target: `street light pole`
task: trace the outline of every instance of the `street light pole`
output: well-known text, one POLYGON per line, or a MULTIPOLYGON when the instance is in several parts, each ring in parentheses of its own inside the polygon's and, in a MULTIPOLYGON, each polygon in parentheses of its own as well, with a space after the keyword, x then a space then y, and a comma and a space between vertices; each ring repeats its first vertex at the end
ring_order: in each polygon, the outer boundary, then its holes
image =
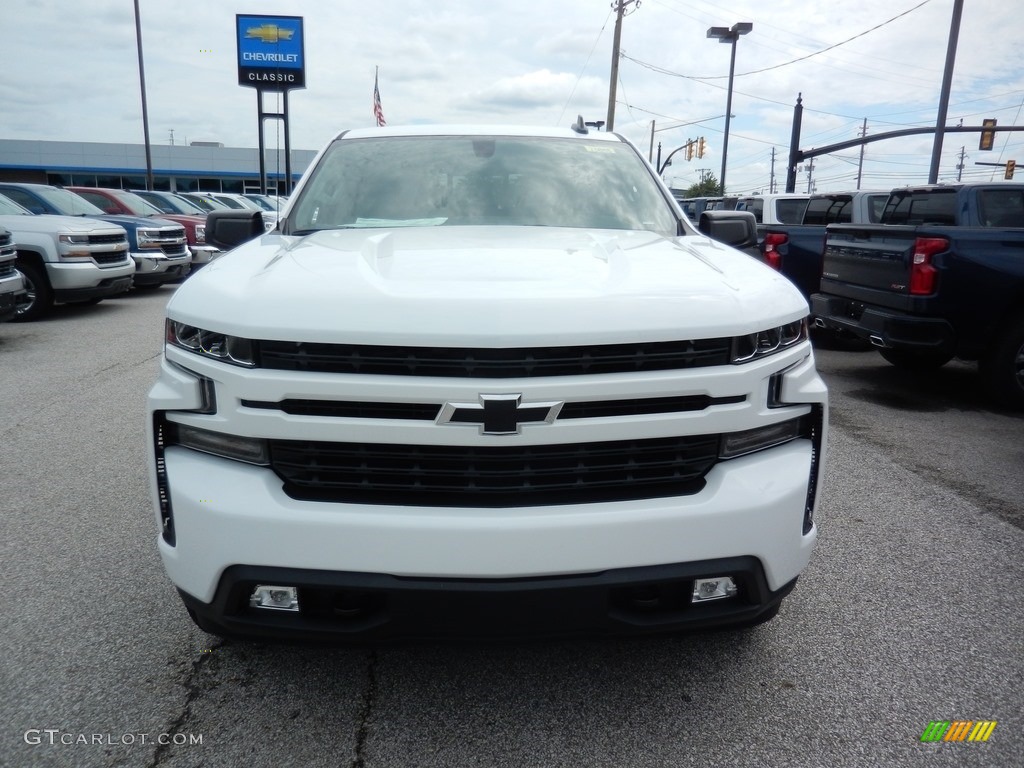
POLYGON ((707 30, 707 38, 716 38, 722 43, 729 43, 731 47, 730 63, 727 93, 727 106, 724 131, 721 172, 719 183, 723 196, 725 191, 728 146, 732 108, 733 85, 736 51, 736 44, 740 36, 748 33, 752 30, 753 24, 745 21, 733 25, 731 29, 723 27, 712 27, 707 30))
POLYGON ((140 84, 146 165, 146 188, 150 191, 154 190, 154 185, 150 138, 149 131, 145 81, 139 4, 138 0, 134 0, 134 5, 140 84))

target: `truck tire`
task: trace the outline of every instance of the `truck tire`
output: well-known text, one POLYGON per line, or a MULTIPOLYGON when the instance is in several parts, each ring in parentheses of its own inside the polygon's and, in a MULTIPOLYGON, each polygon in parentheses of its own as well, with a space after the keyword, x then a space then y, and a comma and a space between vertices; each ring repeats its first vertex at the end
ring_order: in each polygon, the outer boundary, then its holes
POLYGON ((48 313, 54 302, 54 295, 44 269, 30 263, 19 261, 15 265, 24 277, 26 291, 18 305, 16 314, 12 322, 26 322, 36 320, 48 313))
POLYGON ((887 348, 878 350, 882 357, 891 364, 901 369, 915 371, 928 371, 941 367, 951 360, 953 355, 948 353, 922 352, 887 348))
POLYGON ((980 371, 989 394, 998 404, 1017 410, 1024 410, 1024 317, 1018 317, 1010 324, 985 357, 981 360, 980 371))

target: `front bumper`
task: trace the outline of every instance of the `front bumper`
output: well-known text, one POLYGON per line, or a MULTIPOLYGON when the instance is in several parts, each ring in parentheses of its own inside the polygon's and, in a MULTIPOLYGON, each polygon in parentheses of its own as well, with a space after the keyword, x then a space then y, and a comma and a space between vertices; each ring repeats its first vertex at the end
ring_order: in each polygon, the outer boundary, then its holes
POLYGON ((214 246, 204 245, 189 245, 192 254, 191 265, 194 270, 211 262, 224 252, 214 246))
MULTIPOLYGON (((466 580, 481 582, 469 590, 513 592, 521 580, 580 580, 598 585, 605 592, 621 583, 603 573, 675 563, 673 581, 720 574, 704 562, 746 557, 747 586, 741 597, 722 601, 735 607, 716 613, 676 611, 637 626, 638 632, 744 621, 772 608, 772 595, 784 589, 807 566, 818 531, 801 532, 813 452, 809 440, 798 440, 779 447, 716 465, 708 475, 706 488, 693 496, 608 503, 502 509, 395 507, 298 501, 287 496, 273 471, 175 447, 167 448, 165 458, 174 523, 175 545, 159 538, 160 553, 172 582, 190 597, 185 602, 212 624, 237 632, 266 618, 239 614, 235 582, 272 583, 283 572, 302 571, 299 587, 355 588, 367 574, 384 582, 370 591, 389 595, 422 580, 440 590, 457 589, 448 582, 466 580)), ((628 631, 631 623, 611 621, 608 606, 586 619, 591 630, 628 631)), ((309 629, 301 616, 292 625, 271 617, 271 626, 284 631, 309 629)), ((327 625, 316 632, 354 633, 357 627, 327 625)), ((371 634, 391 631, 376 624, 384 614, 375 617, 371 634)), ((394 607, 416 597, 388 597, 394 607)), ((519 594, 509 606, 512 612, 527 595, 519 594)), ((513 619, 530 625, 529 611, 513 619)), ((535 588, 523 582, 525 594, 535 588)), ((392 629, 408 632, 400 623, 392 629)))
POLYGON ((190 273, 192 256, 189 251, 185 255, 172 257, 161 254, 131 253, 136 266, 134 281, 136 286, 149 286, 158 285, 183 279, 190 273))
POLYGON ((571 576, 519 579, 459 579, 403 578, 377 573, 328 572, 305 569, 235 566, 225 571, 213 602, 205 604, 183 591, 179 592, 185 606, 201 625, 220 635, 309 642, 347 640, 372 641, 448 638, 525 638, 635 634, 750 624, 771 616, 796 583, 795 579, 774 591, 769 589, 759 562, 750 556, 676 564, 611 570, 571 576), (249 595, 258 584, 298 585, 301 612, 296 613, 250 608, 249 595), (691 605, 693 579, 720 574, 733 574, 739 586, 737 597, 691 605))

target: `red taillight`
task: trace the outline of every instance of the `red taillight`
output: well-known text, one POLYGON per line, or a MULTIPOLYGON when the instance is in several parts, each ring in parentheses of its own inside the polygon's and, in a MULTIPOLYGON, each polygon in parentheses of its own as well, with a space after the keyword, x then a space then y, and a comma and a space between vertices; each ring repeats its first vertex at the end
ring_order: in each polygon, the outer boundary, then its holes
POLYGON ((781 254, 778 250, 778 247, 788 242, 788 236, 783 233, 770 233, 765 234, 764 245, 764 254, 766 263, 773 268, 777 270, 781 270, 781 263, 782 259, 781 254))
POLYGON ((933 256, 948 249, 949 241, 945 238, 935 238, 919 237, 914 241, 909 288, 910 295, 928 295, 934 293, 938 272, 932 261, 933 256))

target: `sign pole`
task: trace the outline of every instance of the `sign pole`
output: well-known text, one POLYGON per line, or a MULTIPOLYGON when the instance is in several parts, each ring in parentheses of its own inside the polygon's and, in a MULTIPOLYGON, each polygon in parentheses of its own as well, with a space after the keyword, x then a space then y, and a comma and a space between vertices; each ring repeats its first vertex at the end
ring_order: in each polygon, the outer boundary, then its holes
POLYGON ((236 14, 236 27, 238 58, 238 81, 240 86, 256 88, 259 138, 258 145, 261 195, 268 191, 265 151, 264 123, 267 118, 281 119, 284 124, 285 178, 284 190, 288 195, 292 188, 290 136, 288 109, 288 91, 305 87, 303 17, 236 14), (267 91, 283 93, 282 112, 269 112, 264 110, 264 96, 267 91))

